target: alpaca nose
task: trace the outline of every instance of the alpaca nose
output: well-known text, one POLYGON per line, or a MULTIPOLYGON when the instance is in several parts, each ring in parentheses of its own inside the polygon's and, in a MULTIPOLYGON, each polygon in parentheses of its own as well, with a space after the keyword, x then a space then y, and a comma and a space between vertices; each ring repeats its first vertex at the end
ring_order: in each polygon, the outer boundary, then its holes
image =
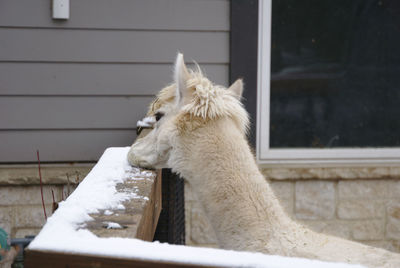
POLYGON ((128 153, 128 161, 130 165, 134 166, 148 169, 152 169, 153 167, 151 163, 143 156, 139 154, 135 147, 135 143, 131 148, 128 153))
POLYGON ((129 151, 128 154, 128 161, 130 165, 135 166, 140 166, 140 161, 141 163, 140 157, 135 153, 134 146, 132 146, 129 151))
POLYGON ((153 168, 152 164, 145 160, 145 159, 138 157, 133 156, 133 157, 127 159, 130 159, 129 162, 132 166, 134 166, 146 169, 153 169, 153 168))

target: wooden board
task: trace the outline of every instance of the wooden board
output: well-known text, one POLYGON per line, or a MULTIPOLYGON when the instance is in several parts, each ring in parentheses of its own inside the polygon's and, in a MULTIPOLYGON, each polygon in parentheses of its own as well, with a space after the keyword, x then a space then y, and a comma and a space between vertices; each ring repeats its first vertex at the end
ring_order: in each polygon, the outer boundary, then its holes
POLYGON ((136 238, 139 238, 143 240, 149 241, 153 241, 153 239, 162 207, 162 191, 161 193, 162 185, 162 181, 161 170, 159 170, 155 181, 152 186, 151 191, 149 195, 150 197, 149 201, 145 207, 144 206, 143 211, 141 214, 141 218, 139 222, 137 227, 136 238))
POLYGON ((149 104, 155 98, 151 96, 147 97, 122 97, 117 96, 109 97, 104 96, 76 97, 60 97, 0 97, 0 129, 103 129, 129 129, 136 128, 136 122, 143 118, 149 104), (137 111, 143 111, 142 113, 137 111))
POLYGON ((81 130, 77 129, 41 130, 8 130, 0 131, 0 162, 7 163, 14 162, 37 163, 36 150, 40 151, 41 162, 79 162, 88 161, 93 162, 97 161, 105 149, 109 147, 116 147, 130 146, 136 138, 136 131, 133 127, 132 129, 85 129, 81 130))
POLYGON ((0 61, 26 61, 57 62, 61 61, 68 62, 80 62, 149 63, 169 63, 174 60, 177 50, 183 51, 185 55, 189 55, 201 63, 229 63, 229 32, 190 32, 162 31, 158 32, 144 31, 134 31, 130 32, 101 30, 90 31, 84 30, 34 29, 36 30, 17 28, 0 28, 0 61))
POLYGON ((27 250, 25 258, 26 258, 25 267, 29 268, 86 268, 90 267, 97 268, 134 268, 148 268, 152 267, 171 268, 204 267, 218 267, 216 266, 209 266, 190 264, 167 262, 148 260, 131 259, 111 257, 105 257, 89 255, 68 254, 64 253, 50 252, 27 250))
MULTIPOLYGON (((105 95, 110 96, 121 95, 128 96, 155 95, 160 90, 168 84, 172 82, 172 73, 173 59, 171 54, 171 63, 160 63, 145 64, 141 63, 125 64, 103 63, 92 64, 88 63, 45 63, 13 62, 0 62, 0 95, 26 96, 51 95, 63 96, 80 95, 105 95)), ((207 74, 211 81, 226 86, 228 85, 228 64, 201 64, 202 71, 207 74)), ((191 61, 189 57, 188 65, 193 68, 191 61)))

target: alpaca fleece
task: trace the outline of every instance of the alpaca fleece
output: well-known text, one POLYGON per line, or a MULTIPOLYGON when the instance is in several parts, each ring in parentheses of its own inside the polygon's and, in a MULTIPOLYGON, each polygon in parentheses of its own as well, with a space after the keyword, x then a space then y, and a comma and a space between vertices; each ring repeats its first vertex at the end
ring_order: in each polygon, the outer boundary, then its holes
POLYGON ((128 155, 129 162, 133 165, 155 168, 170 168, 186 179, 202 204, 216 234, 220 247, 226 249, 263 252, 264 253, 357 264, 362 264, 369 267, 400 267, 400 255, 384 250, 312 231, 292 220, 286 215, 268 182, 261 174, 246 139, 249 122, 248 116, 240 101, 244 83, 240 79, 228 88, 215 85, 204 76, 199 69, 195 71, 186 69, 182 54, 178 54, 175 66, 175 82, 162 90, 150 107, 148 115, 162 114, 161 119, 154 123, 153 128, 146 136, 137 140, 132 146, 128 155))

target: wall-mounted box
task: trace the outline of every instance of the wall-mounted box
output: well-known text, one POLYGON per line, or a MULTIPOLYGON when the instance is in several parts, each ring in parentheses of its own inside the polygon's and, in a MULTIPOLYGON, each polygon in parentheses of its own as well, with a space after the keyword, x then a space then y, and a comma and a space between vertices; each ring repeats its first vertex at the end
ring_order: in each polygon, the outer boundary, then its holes
POLYGON ((53 0, 52 3, 52 18, 55 19, 69 19, 69 12, 70 8, 69 7, 70 1, 68 0, 53 0))

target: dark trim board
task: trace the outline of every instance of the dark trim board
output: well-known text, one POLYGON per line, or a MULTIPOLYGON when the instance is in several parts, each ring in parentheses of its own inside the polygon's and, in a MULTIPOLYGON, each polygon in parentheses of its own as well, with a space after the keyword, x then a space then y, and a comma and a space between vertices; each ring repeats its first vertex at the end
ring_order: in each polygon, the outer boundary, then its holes
POLYGON ((243 78, 245 86, 245 89, 243 95, 243 100, 245 107, 249 113, 251 118, 251 129, 249 135, 249 142, 254 148, 256 145, 257 99, 257 76, 258 54, 258 0, 231 0, 231 9, 230 64, 230 71, 229 78, 231 84, 238 78, 243 78))

